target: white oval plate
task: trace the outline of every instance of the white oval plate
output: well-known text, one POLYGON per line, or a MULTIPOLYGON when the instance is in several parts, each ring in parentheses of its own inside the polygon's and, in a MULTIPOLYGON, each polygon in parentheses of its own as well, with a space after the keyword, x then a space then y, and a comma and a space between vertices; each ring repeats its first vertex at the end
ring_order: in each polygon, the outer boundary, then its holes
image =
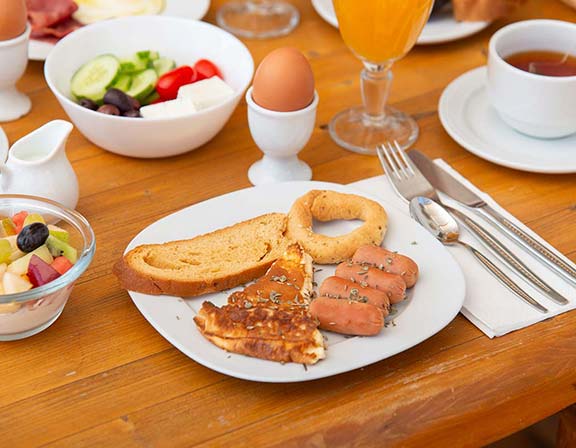
MULTIPOLYGON (((463 274, 458 265, 445 248, 420 226, 403 213, 378 198, 374 198, 385 206, 389 216, 389 229, 385 241, 386 247, 412 257, 419 265, 421 274, 418 284, 409 292, 409 298, 394 316, 395 326, 391 324, 375 337, 355 337, 349 338, 326 332, 328 349, 327 358, 306 369, 300 364, 283 364, 225 352, 205 339, 197 329, 193 318, 205 300, 209 300, 219 306, 225 304, 232 291, 217 293, 189 299, 167 296, 154 296, 130 292, 131 297, 140 311, 156 330, 178 349, 197 362, 216 371, 242 379, 267 382, 291 382, 306 381, 330 376, 356 369, 382 360, 415 346, 441 330, 453 320, 463 305, 465 290, 463 274)), ((351 188, 337 184, 318 182, 291 182, 245 189, 196 204, 166 217, 149 226, 133 239, 127 248, 129 250, 139 245, 188 238, 224 227, 268 212, 287 212, 295 199, 312 189, 327 189, 364 195, 351 188)), ((324 225, 321 232, 334 235, 349 232, 354 224, 348 222, 337 221, 324 225)), ((319 285, 324 278, 334 273, 334 266, 322 266, 322 271, 316 274, 315 280, 319 285)))
MULTIPOLYGON (((459 22, 453 19, 451 11, 435 13, 430 19, 424 28, 422 33, 418 39, 417 44, 422 45, 439 44, 461 39, 477 33, 489 26, 491 22, 459 22)), ((337 18, 333 6, 332 0, 312 0, 312 5, 319 15, 328 23, 337 28, 338 24, 337 18)))
MULTIPOLYGON (((194 20, 201 20, 206 14, 210 5, 210 0, 166 0, 166 5, 161 14, 162 15, 186 18, 194 20)), ((28 56, 30 60, 41 61, 45 60, 55 44, 34 39, 30 39, 28 56)))
POLYGON ((463 147, 477 156, 496 164, 519 170, 540 173, 576 173, 576 134, 560 139, 539 139, 527 136, 516 131, 503 122, 494 108, 490 105, 485 88, 486 78, 486 67, 480 67, 462 75, 450 83, 441 96, 439 106, 439 114, 443 127, 450 136, 463 147))

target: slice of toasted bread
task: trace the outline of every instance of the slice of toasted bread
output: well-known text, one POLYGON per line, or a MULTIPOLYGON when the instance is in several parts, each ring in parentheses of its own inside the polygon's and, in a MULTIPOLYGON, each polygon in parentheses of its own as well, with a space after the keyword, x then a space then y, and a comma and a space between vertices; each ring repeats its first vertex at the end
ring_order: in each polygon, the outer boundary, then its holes
POLYGON ((523 4, 527 0, 452 0, 455 19, 459 21, 493 21, 511 14, 515 9, 523 4))
POLYGON ((163 294, 188 297, 219 291, 234 287, 252 280, 262 275, 274 261, 282 255, 288 243, 284 236, 286 225, 286 215, 278 213, 270 213, 206 234, 191 239, 158 244, 143 245, 132 250, 114 265, 113 271, 125 289, 155 295, 163 294))
POLYGON ((228 305, 219 308, 206 301, 194 320, 202 334, 215 345, 228 351, 280 362, 294 362, 308 364, 313 364, 325 357, 323 337, 317 328, 318 322, 307 313, 312 291, 313 270, 311 257, 297 244, 291 244, 279 260, 274 262, 265 275, 241 291, 233 293, 228 300, 228 305))

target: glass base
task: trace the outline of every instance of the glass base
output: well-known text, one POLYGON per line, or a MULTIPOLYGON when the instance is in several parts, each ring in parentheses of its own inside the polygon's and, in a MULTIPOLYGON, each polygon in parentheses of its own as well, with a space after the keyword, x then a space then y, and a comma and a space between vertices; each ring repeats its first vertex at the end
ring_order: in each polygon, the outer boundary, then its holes
POLYGON ((219 26, 224 29, 240 37, 260 39, 282 36, 290 33, 298 25, 300 18, 298 10, 291 4, 279 1, 244 1, 240 2, 229 2, 225 4, 218 10, 216 19, 219 26))
POLYGON ((362 154, 375 155, 377 145, 396 140, 403 149, 409 148, 417 140, 419 133, 419 127, 415 120, 407 114, 386 106, 384 119, 380 120, 371 119, 365 112, 364 107, 356 107, 339 112, 330 122, 329 131, 332 138, 338 145, 348 150, 362 154))

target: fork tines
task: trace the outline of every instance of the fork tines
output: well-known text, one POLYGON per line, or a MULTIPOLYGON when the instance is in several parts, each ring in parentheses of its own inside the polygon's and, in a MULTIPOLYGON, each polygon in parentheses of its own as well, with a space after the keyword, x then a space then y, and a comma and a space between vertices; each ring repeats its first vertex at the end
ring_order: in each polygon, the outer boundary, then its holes
POLYGON ((437 200, 438 198, 436 191, 401 148, 397 141, 391 141, 377 147, 377 155, 386 174, 396 193, 402 198, 408 202, 415 197, 419 196, 423 196, 437 200))
POLYGON ((415 172, 411 161, 408 160, 404 152, 396 140, 392 142, 387 142, 377 147, 377 153, 381 163, 388 176, 394 176, 400 179, 407 179, 415 175, 415 172))

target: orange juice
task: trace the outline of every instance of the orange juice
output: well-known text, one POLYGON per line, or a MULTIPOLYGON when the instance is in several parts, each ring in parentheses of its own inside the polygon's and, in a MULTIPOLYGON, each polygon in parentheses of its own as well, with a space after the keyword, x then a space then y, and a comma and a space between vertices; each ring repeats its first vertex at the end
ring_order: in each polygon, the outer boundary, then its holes
POLYGON ((365 60, 376 63, 380 63, 401 58, 411 50, 427 21, 433 4, 433 0, 333 0, 339 24, 340 31, 344 41, 358 56, 365 60))

